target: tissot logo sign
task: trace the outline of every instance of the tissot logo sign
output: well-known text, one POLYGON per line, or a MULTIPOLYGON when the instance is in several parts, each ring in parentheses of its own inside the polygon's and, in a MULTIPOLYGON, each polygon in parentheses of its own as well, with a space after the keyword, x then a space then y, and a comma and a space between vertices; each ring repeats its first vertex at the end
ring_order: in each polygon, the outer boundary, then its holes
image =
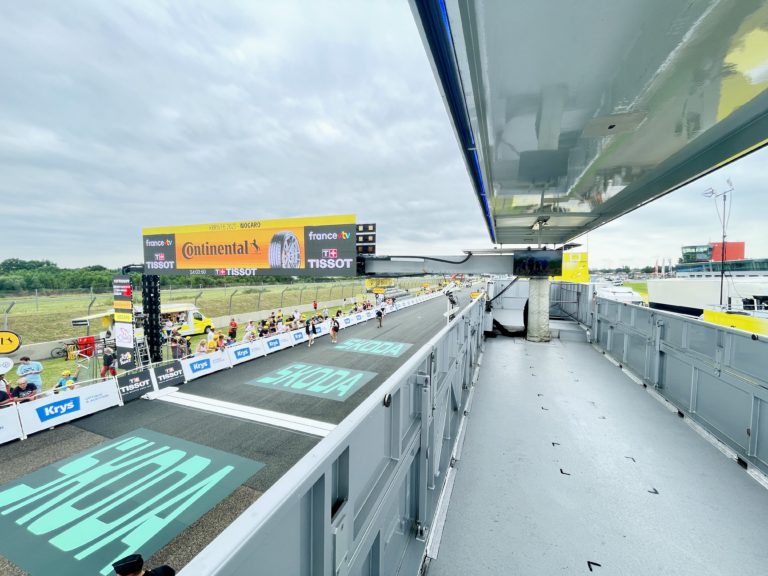
POLYGON ((156 366, 154 369, 155 378, 159 388, 164 388, 170 386, 178 386, 184 383, 184 376, 182 367, 180 361, 174 361, 166 365, 156 366))
POLYGON ((355 239, 348 227, 340 226, 325 226, 319 227, 307 228, 305 240, 306 260, 306 268, 311 272, 321 274, 343 276, 354 275, 355 271, 356 256, 355 239))
POLYGON ((119 390, 124 403, 138 398, 154 389, 149 369, 145 369, 136 372, 123 374, 117 377, 119 390))
POLYGON ((173 235, 155 235, 144 237, 144 261, 145 269, 150 270, 154 273, 161 271, 175 270, 176 266, 176 242, 173 235))

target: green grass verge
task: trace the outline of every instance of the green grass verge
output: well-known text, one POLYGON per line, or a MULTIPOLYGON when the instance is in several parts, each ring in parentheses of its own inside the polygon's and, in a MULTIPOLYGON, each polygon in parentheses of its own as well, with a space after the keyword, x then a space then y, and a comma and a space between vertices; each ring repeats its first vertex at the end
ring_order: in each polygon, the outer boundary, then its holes
POLYGON ((640 294, 646 304, 648 303, 647 282, 644 281, 630 282, 625 281, 623 285, 631 288, 640 294))

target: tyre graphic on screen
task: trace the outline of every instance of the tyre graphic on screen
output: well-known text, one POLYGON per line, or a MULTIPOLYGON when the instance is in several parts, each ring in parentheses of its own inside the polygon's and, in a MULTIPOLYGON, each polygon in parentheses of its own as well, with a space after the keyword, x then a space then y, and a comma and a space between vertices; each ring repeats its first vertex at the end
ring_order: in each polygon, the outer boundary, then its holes
POLYGON ((285 231, 274 234, 271 240, 269 250, 269 262, 270 268, 280 268, 293 269, 301 267, 301 250, 298 238, 292 232, 285 231))

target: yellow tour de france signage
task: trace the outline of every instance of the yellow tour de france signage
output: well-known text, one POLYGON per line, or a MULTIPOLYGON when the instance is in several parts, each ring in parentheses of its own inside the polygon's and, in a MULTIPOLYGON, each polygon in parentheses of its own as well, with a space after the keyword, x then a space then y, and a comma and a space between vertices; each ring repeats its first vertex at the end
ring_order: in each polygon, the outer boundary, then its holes
POLYGON ((144 267, 147 274, 168 275, 254 276, 265 275, 318 276, 352 276, 356 274, 355 215, 337 215, 333 216, 248 221, 152 228, 144 228, 143 233, 144 267))
POLYGON ((10 331, 0 331, 0 354, 5 354, 15 352, 21 345, 21 339, 18 334, 10 331))

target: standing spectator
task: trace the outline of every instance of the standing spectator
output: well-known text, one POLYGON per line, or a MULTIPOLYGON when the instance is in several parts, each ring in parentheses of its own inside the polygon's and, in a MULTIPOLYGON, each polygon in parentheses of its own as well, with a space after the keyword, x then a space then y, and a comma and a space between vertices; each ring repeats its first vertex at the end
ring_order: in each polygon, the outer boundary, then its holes
POLYGON ((338 334, 340 327, 339 321, 335 316, 331 321, 330 334, 331 338, 331 342, 335 344, 337 341, 338 334))
POLYGON ((35 398, 39 389, 35 384, 29 382, 27 378, 23 377, 17 380, 17 386, 12 391, 11 396, 16 399, 17 402, 27 402, 35 398))
POLYGON ((112 348, 108 347, 105 347, 102 359, 103 363, 103 366, 99 375, 103 378, 108 373, 112 376, 116 376, 116 370, 114 365, 116 358, 116 356, 112 348))
POLYGON ((237 335, 237 331, 238 325, 234 317, 232 317, 229 323, 229 330, 228 334, 231 339, 235 340, 237 335))
POLYGON ((170 318, 171 317, 167 317, 164 323, 164 328, 166 336, 166 339, 170 339, 173 328, 173 323, 170 318))
POLYGON ((42 364, 40 362, 32 361, 29 356, 20 357, 20 364, 17 369, 17 375, 24 378, 26 382, 33 385, 38 389, 42 389, 42 382, 40 374, 43 370, 42 364))
POLYGON ((61 374, 61 378, 57 383, 54 388, 54 393, 58 394, 59 392, 64 391, 68 389, 73 390, 76 386, 81 366, 77 366, 75 374, 73 376, 70 370, 64 370, 61 374))
POLYGON ((13 401, 9 393, 4 389, 0 388, 0 407, 2 407, 6 405, 11 404, 13 401))
POLYGON ((205 331, 206 335, 207 342, 209 343, 214 340, 216 336, 215 335, 214 330, 210 327, 206 327, 205 331))
POLYGON ((178 358, 181 359, 185 358, 190 355, 191 345, 191 338, 188 336, 183 336, 179 335, 178 338, 178 349, 177 347, 178 358))
POLYGON ((330 318, 329 317, 329 309, 326 307, 323 312, 323 317, 326 319, 330 318))
POLYGON ((11 391, 11 387, 9 383, 5 377, 5 374, 1 374, 3 375, 0 375, 0 391, 5 391, 9 396, 11 391))
POLYGON ((382 327, 383 316, 383 312, 384 308, 382 307, 376 310, 376 316, 378 323, 378 328, 382 327))
POLYGON ((244 337, 244 341, 250 341, 254 338, 252 338, 255 328, 252 320, 250 320, 247 325, 246 328, 244 337))
POLYGON ((308 347, 312 346, 314 339, 314 319, 307 319, 305 323, 305 332, 307 336, 308 340, 308 347))
POLYGON ((318 305, 317 301, 315 300, 313 300, 313 310, 317 311, 318 305))
POLYGON ((173 328, 171 332, 170 339, 170 344, 172 356, 173 359, 178 359, 182 357, 180 354, 179 346, 181 338, 176 328, 173 328))
POLYGON ((207 353, 208 343, 207 339, 203 338, 202 337, 199 341, 195 351, 196 356, 207 353))

